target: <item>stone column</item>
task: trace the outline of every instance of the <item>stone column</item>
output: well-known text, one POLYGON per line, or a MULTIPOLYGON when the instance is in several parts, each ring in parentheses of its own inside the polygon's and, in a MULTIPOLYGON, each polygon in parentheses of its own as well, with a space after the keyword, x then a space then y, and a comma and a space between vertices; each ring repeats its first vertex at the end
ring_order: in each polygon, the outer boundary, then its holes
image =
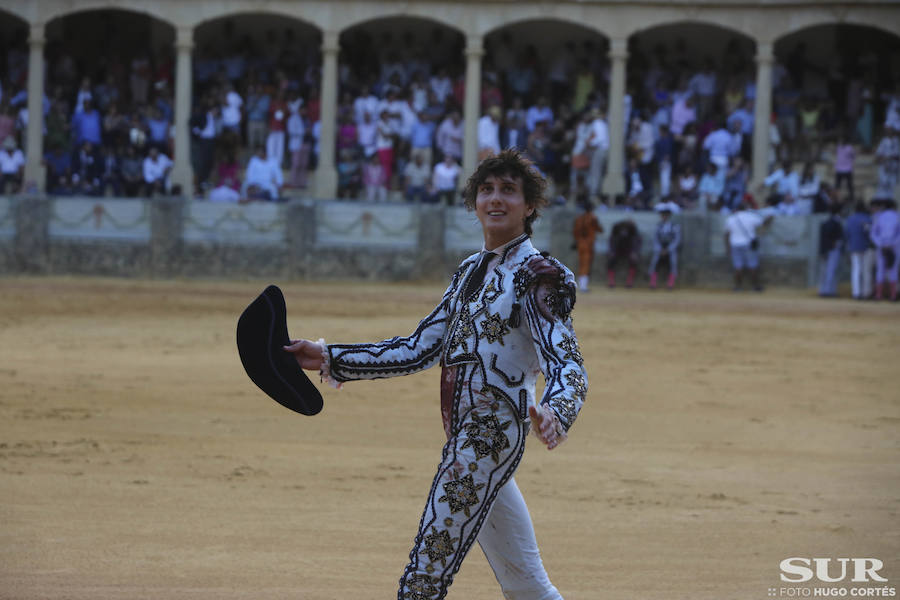
POLYGON ((464 126, 463 155, 463 171, 459 181, 459 186, 462 187, 467 179, 476 170, 478 159, 477 127, 480 116, 481 61, 484 53, 482 36, 468 36, 465 50, 466 60, 466 78, 464 104, 463 110, 464 126))
POLYGON ((45 168, 42 163, 43 153, 43 135, 44 59, 43 54, 45 42, 44 33, 44 24, 40 23, 32 26, 30 30, 29 45, 30 49, 27 88, 27 98, 28 120, 25 145, 26 161, 24 176, 24 189, 41 195, 45 190, 45 168))
POLYGON ((192 198, 194 191, 193 173, 191 159, 190 136, 190 126, 192 87, 192 65, 193 27, 178 27, 176 31, 176 71, 174 125, 175 130, 174 151, 174 163, 172 173, 172 183, 181 187, 182 196, 186 198, 192 198))
POLYGON ((755 58, 757 65, 756 88, 756 97, 754 111, 754 118, 751 189, 755 189, 758 185, 763 183, 768 171, 769 133, 772 99, 772 85, 771 81, 772 65, 774 59, 772 45, 768 43, 757 42, 757 53, 755 58))
POLYGON ((610 142, 607 163, 607 173, 604 181, 603 192, 610 196, 610 203, 614 201, 615 195, 624 194, 625 190, 624 174, 625 132, 624 98, 625 92, 626 61, 628 56, 626 39, 612 39, 609 54, 611 65, 611 78, 608 103, 607 118, 610 142))
POLYGON ((319 152, 317 167, 315 174, 315 184, 314 193, 316 198, 323 199, 334 199, 337 194, 338 177, 335 164, 338 76, 339 33, 332 31, 324 31, 323 36, 322 51, 323 61, 320 96, 321 100, 319 152))

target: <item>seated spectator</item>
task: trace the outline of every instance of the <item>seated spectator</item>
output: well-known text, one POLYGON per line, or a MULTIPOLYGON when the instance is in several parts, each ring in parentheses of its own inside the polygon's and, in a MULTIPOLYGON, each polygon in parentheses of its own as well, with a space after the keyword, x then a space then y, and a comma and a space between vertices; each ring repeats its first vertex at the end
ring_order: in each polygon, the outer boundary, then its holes
POLYGON ((122 189, 122 182, 120 158, 115 148, 110 146, 105 146, 101 149, 100 166, 100 179, 98 191, 100 195, 105 195, 107 188, 110 188, 114 196, 120 196, 122 189))
POLYGON ((687 168, 679 175, 678 180, 677 201, 680 206, 685 207, 691 207, 695 205, 699 196, 697 187, 698 183, 695 173, 692 168, 687 168))
POLYGON ((432 183, 435 195, 439 202, 444 202, 449 206, 454 205, 454 200, 457 195, 457 180, 460 173, 460 167, 452 155, 446 154, 443 161, 435 165, 432 175, 432 183))
POLYGON ((157 194, 163 194, 169 189, 169 182, 168 175, 173 165, 172 161, 167 155, 160 153, 156 147, 150 147, 149 152, 143 163, 143 170, 144 182, 146 186, 148 195, 153 196, 157 194))
POLYGON ((72 161, 70 153, 61 147, 56 147, 45 154, 44 162, 46 166, 46 188, 49 193, 56 195, 62 195, 56 190, 61 189, 68 191, 72 187, 70 182, 72 161))
POLYGON ((787 198, 796 199, 799 193, 799 175, 794 171, 790 161, 783 161, 781 167, 769 175, 764 181, 764 185, 768 187, 773 191, 770 196, 773 201, 769 204, 778 204, 787 198))
POLYGON ((283 175, 279 164, 268 158, 265 146, 258 146, 255 155, 251 157, 246 168, 244 181, 241 187, 241 197, 249 197, 248 192, 251 186, 259 190, 261 199, 276 201, 280 199, 280 191, 283 185, 283 175))
POLYGON ((614 224, 609 234, 607 256, 607 275, 608 287, 612 288, 616 287, 616 268, 620 261, 626 261, 628 269, 626 279, 625 286, 629 288, 633 287, 637 267, 641 252, 642 238, 633 219, 624 219, 614 224))
POLYGON ((422 154, 415 154, 411 162, 407 164, 404 170, 404 183, 405 197, 408 202, 423 202, 427 200, 429 195, 428 190, 430 184, 431 174, 431 168, 424 160, 422 154))
POLYGON ((4 141, 0 150, 0 194, 6 193, 9 186, 11 188, 9 193, 17 193, 21 190, 23 179, 25 160, 24 154, 18 148, 14 135, 9 135, 4 141))
POLYGON ((123 190, 126 197, 134 197, 140 194, 143 189, 143 161, 139 156, 135 147, 131 144, 127 144, 120 162, 120 170, 122 181, 123 190))
POLYGON ((209 193, 209 200, 212 202, 238 203, 241 199, 241 193, 223 181, 219 181, 216 186, 209 193))
POLYGON ((710 162, 707 166, 707 170, 700 179, 698 187, 698 207, 701 211, 705 211, 716 208, 719 204, 724 191, 725 178, 723 173, 716 164, 710 162))
POLYGON ((94 146, 90 141, 84 141, 74 154, 72 164, 72 183, 78 193, 89 195, 99 195, 100 191, 100 184, 102 172, 102 165, 100 159, 94 146))

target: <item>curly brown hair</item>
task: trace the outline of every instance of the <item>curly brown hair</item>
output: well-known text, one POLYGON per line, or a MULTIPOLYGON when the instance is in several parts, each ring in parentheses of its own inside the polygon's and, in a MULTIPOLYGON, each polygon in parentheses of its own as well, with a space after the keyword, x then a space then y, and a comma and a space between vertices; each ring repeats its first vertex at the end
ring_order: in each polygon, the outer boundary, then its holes
POLYGON ((523 195, 526 206, 535 209, 525 220, 524 227, 525 234, 532 235, 532 224, 540 215, 540 209, 548 205, 546 194, 547 182, 532 161, 516 149, 506 149, 495 155, 490 155, 482 161, 468 180, 463 192, 464 206, 470 210, 474 210, 479 187, 489 176, 500 177, 508 177, 521 180, 523 195))

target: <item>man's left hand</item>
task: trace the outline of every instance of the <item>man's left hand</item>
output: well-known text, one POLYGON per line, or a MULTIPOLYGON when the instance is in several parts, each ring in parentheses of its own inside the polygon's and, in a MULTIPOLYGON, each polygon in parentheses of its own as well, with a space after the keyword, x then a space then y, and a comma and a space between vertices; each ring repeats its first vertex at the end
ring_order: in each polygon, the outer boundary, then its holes
POLYGON ((529 407, 529 414, 531 418, 535 435, 551 450, 562 443, 567 439, 567 435, 561 426, 556 415, 550 408, 545 405, 539 405, 538 407, 532 406, 529 407))

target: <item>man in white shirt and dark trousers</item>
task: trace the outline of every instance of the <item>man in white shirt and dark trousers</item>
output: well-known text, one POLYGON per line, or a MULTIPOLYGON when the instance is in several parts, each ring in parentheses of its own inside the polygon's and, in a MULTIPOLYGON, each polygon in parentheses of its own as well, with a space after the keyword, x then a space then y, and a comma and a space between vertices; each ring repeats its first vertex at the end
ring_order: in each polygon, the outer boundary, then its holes
POLYGON ((161 154, 156 147, 151 145, 148 156, 144 159, 143 166, 143 173, 148 195, 152 196, 167 193, 169 186, 169 182, 168 175, 174 163, 165 154, 161 154))
POLYGON ((250 188, 257 188, 267 199, 273 201, 279 200, 280 190, 283 185, 283 176, 280 166, 272 160, 268 159, 265 147, 259 146, 250 160, 246 169, 244 180, 241 189, 241 198, 247 198, 250 188))
POLYGON ((607 153, 609 146, 609 136, 608 127, 603 115, 599 110, 594 110, 592 116, 594 117, 591 124, 592 130, 587 144, 590 151, 591 158, 587 180, 588 192, 591 199, 598 199, 602 190, 603 172, 605 166, 607 153))
POLYGON ((725 224, 725 242, 726 252, 730 255, 734 271, 734 291, 740 291, 742 287, 744 271, 748 274, 755 291, 762 291, 762 286, 759 278, 758 229, 769 224, 773 218, 771 215, 765 218, 747 209, 746 205, 742 202, 736 212, 727 217, 725 224))

